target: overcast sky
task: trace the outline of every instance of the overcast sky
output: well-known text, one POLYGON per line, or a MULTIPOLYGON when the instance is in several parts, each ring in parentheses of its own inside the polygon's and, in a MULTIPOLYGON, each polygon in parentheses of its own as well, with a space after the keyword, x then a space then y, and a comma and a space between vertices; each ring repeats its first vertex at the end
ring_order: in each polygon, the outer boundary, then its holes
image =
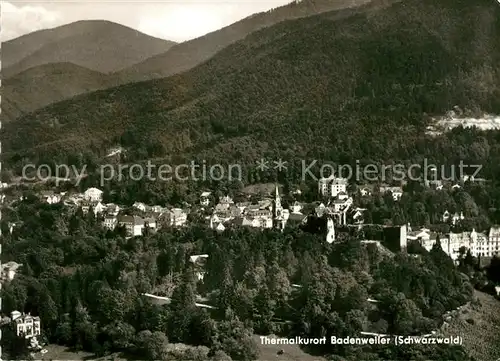
POLYGON ((170 1, 166 0, 148 1, 87 0, 73 1, 67 0, 35 1, 1 0, 1 38, 3 42, 36 30, 50 28, 80 20, 95 19, 103 19, 119 23, 153 36, 179 42, 195 38, 235 22, 254 13, 268 10, 291 2, 291 0, 230 0, 220 1, 198 0, 186 0, 170 1))

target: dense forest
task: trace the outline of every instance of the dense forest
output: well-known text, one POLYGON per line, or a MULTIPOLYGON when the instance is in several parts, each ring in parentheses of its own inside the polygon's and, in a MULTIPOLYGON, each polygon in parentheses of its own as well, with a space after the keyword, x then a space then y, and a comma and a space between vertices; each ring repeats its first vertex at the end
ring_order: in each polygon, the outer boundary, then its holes
MULTIPOLYGON (((78 211, 69 214, 63 206, 42 204, 30 197, 5 216, 5 221, 16 216, 25 221, 22 226, 3 236, 3 256, 23 264, 21 274, 2 288, 3 312, 22 310, 41 317, 44 339, 102 355, 114 351, 124 351, 136 357, 145 356, 149 359, 238 360, 254 360, 258 354, 257 346, 250 336, 254 333, 317 337, 328 336, 356 336, 362 331, 409 335, 420 335, 440 327, 443 313, 471 300, 473 288, 466 275, 459 272, 439 246, 416 257, 402 253, 393 255, 374 245, 363 245, 357 235, 344 235, 338 244, 330 245, 324 241, 324 235, 293 229, 284 232, 229 229, 220 234, 196 225, 180 230, 166 230, 140 237, 125 239, 117 232, 103 231, 92 216, 78 211), (194 266, 188 257, 197 254, 209 254, 204 281, 197 281, 194 266), (140 293, 151 293, 171 297, 172 303, 164 306, 151 305, 140 293), (168 344, 181 343, 199 347, 188 348, 190 354, 167 355, 168 344), (208 311, 194 306, 199 294, 217 309, 208 311), (380 301, 375 308, 368 301, 368 297, 380 301)), ((362 348, 358 346, 326 345, 310 351, 320 354, 352 360, 414 359, 469 360, 461 347, 424 346, 362 348)), ((11 357, 26 357, 17 348, 12 348, 11 357)))

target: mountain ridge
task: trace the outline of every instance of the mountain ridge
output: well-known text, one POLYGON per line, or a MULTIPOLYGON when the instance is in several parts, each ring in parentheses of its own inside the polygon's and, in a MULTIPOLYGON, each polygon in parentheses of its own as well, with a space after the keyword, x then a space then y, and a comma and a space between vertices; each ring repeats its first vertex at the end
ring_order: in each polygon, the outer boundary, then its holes
POLYGON ((101 20, 82 20, 50 29, 40 30, 11 40, 3 43, 3 62, 2 77, 7 78, 35 66, 51 63, 71 62, 77 65, 101 72, 113 72, 132 65, 158 53, 166 51, 176 43, 147 35, 129 27, 109 21, 101 20))
POLYGON ((126 82, 139 81, 170 76, 190 69, 209 59, 225 47, 245 37, 253 32, 276 24, 280 22, 310 16, 329 11, 340 10, 347 8, 353 8, 370 3, 371 0, 304 0, 300 2, 293 2, 265 12, 253 14, 230 25, 192 40, 177 44, 166 52, 152 57, 121 71, 116 74, 126 82))
POLYGON ((421 138, 425 128, 427 115, 440 114, 458 105, 462 108, 478 108, 491 113, 500 113, 500 8, 490 1, 416 1, 409 0, 365 14, 361 13, 335 21, 330 13, 281 23, 254 33, 219 52, 217 56, 187 72, 167 78, 130 84, 81 96, 51 106, 22 118, 15 128, 6 123, 4 142, 6 151, 36 157, 41 153, 59 158, 66 152, 92 148, 95 153, 117 142, 145 153, 146 157, 174 155, 251 163, 265 155, 324 158, 381 156, 390 159, 410 137, 421 138), (146 152, 147 146, 161 151, 146 152), (482 19, 484 23, 477 27, 477 19, 482 19))

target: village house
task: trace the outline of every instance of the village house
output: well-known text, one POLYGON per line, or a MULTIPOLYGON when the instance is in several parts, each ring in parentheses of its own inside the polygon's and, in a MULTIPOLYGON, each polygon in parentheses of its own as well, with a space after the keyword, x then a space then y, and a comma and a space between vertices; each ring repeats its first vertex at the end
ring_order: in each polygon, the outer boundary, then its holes
POLYGON ((140 211, 145 212, 147 211, 149 207, 145 204, 141 202, 136 202, 133 204, 133 208, 140 210, 140 211))
POLYGON ((123 226, 125 227, 126 233, 128 237, 130 237, 141 236, 144 228, 144 220, 140 217, 138 216, 124 215, 118 217, 118 225, 123 226))
POLYGON ((320 178, 318 182, 318 192, 320 193, 322 197, 328 197, 330 192, 329 189, 329 185, 332 179, 331 177, 327 178, 320 178))
POLYGON ((22 265, 12 261, 11 261, 4 264, 1 264, 1 280, 4 281, 12 281, 14 278, 18 270, 22 265))
POLYGON ((24 337, 27 339, 42 335, 41 334, 41 326, 39 317, 34 317, 29 314, 26 315, 18 311, 13 311, 11 314, 11 319, 15 326, 16 330, 16 335, 19 337, 24 337))
POLYGON ((217 214, 213 214, 209 219, 209 227, 210 229, 214 229, 218 231, 224 231, 226 227, 225 228, 224 223, 228 222, 231 219, 221 219, 217 214))
POLYGON ((452 224, 455 225, 459 222, 465 219, 463 212, 458 213, 456 212, 452 217, 448 210, 446 210, 443 214, 442 218, 443 222, 444 223, 448 223, 450 220, 452 224))
POLYGON ((100 202, 94 202, 92 205, 93 211, 95 216, 101 214, 106 211, 106 206, 104 205, 100 202))
POLYGON ((83 198, 88 201, 94 202, 98 202, 102 201, 102 199, 103 191, 100 190, 96 188, 88 188, 84 193, 83 198))
POLYGON ((226 212, 231 208, 234 206, 234 202, 229 196, 225 196, 220 199, 218 203, 215 207, 214 211, 215 213, 226 212))
POLYGON ((339 224, 347 224, 347 214, 351 207, 353 203, 353 198, 348 196, 346 193, 343 192, 338 195, 336 199, 329 203, 328 208, 330 208, 330 214, 338 218, 339 224))
POLYGON ((194 270, 198 281, 203 281, 204 277, 206 273, 205 269, 207 260, 209 256, 208 254, 199 254, 201 255, 196 255, 190 256, 190 262, 194 264, 194 270))
POLYGON ((334 212, 340 212, 347 211, 347 209, 353 204, 353 200, 351 197, 343 198, 338 197, 340 198, 335 199, 330 203, 334 210, 334 212))
POLYGON ((367 210, 364 208, 353 208, 355 209, 351 209, 349 217, 349 219, 352 223, 356 225, 360 225, 364 223, 364 212, 367 210))
POLYGON ((157 226, 156 219, 152 217, 148 217, 144 218, 144 227, 153 232, 156 232, 157 228, 157 226))
POLYGON ((187 212, 179 208, 174 208, 172 209, 167 211, 161 214, 161 220, 162 226, 171 227, 178 227, 183 226, 186 224, 187 220, 187 212))
POLYGON ((219 213, 213 213, 209 220, 209 227, 210 229, 214 229, 218 228, 223 230, 226 227, 220 227, 220 225, 227 223, 233 219, 235 218, 233 217, 219 213))
POLYGON ((264 199, 260 200, 256 203, 258 203, 258 207, 262 208, 260 209, 264 209, 266 208, 270 210, 274 209, 273 208, 273 200, 269 198, 264 199))
POLYGON ((210 228, 223 230, 224 223, 230 223, 236 226, 246 226, 258 228, 276 228, 283 230, 290 215, 289 210, 285 210, 281 203, 281 198, 279 194, 278 186, 276 186, 275 193, 275 201, 267 199, 260 201, 256 204, 241 203, 237 204, 232 203, 232 200, 226 198, 223 202, 219 202, 216 206, 213 214, 210 220, 210 228))
MULTIPOLYGON (((263 228, 261 229, 267 228, 269 229, 273 227, 273 221, 272 216, 260 216, 256 215, 254 216, 250 214, 246 214, 242 216, 237 217, 232 220, 232 224, 239 226, 247 226, 257 228, 263 228)), ((270 213, 272 212, 266 211, 270 213)))
POLYGON ((290 212, 293 213, 300 213, 304 207, 304 204, 300 203, 297 201, 295 201, 290 207, 290 212))
POLYGON ((236 203, 236 207, 240 210, 241 213, 245 213, 243 212, 249 207, 253 207, 256 205, 252 205, 252 203, 248 201, 246 202, 240 202, 236 203))
POLYGON ((433 248, 432 247, 436 241, 437 237, 437 233, 432 232, 428 229, 424 228, 418 229, 420 230, 413 231, 409 223, 407 226, 407 241, 418 241, 423 247, 429 251, 433 248))
POLYGON ((380 187, 380 192, 381 194, 385 194, 390 193, 395 201, 396 201, 400 200, 403 194, 403 191, 401 187, 383 186, 380 187))
POLYGON ((118 221, 116 216, 108 214, 109 215, 105 215, 103 222, 103 227, 109 230, 114 230, 117 225, 118 221))
POLYGON ((81 204, 81 208, 83 213, 86 214, 89 212, 91 207, 92 207, 92 203, 89 201, 83 201, 81 204))
POLYGON ((315 209, 315 212, 317 217, 321 217, 327 212, 327 208, 324 203, 320 203, 315 209))
POLYGON ((306 223, 307 221, 307 216, 305 215, 300 212, 290 212, 286 222, 287 227, 290 226, 292 227, 302 225, 306 223))
MULTIPOLYGON (((500 254, 500 227, 492 227, 489 231, 488 235, 480 232, 476 232, 474 228, 471 232, 452 233, 452 232, 440 238, 441 248, 449 257, 456 261, 460 254, 460 249, 464 248, 470 252, 473 257, 491 257, 500 254)), ((420 231, 408 233, 408 240, 419 240, 422 245, 427 251, 431 250, 435 243, 437 238, 437 234, 426 229, 421 229, 420 231)))
POLYGON ((318 182, 318 189, 320 194, 324 197, 337 197, 338 193, 347 192, 347 188, 348 182, 346 178, 339 178, 332 176, 327 178, 320 178, 318 182))
POLYGON ((221 207, 213 214, 210 220, 210 228, 215 229, 217 228, 222 229, 221 224, 230 223, 236 226, 247 226, 259 228, 272 228, 273 222, 272 211, 268 209, 267 204, 262 203, 260 204, 246 204, 239 203, 235 205, 231 204, 230 203, 229 208, 221 207))
POLYGON ((151 213, 159 215, 165 211, 167 210, 163 207, 159 205, 155 205, 150 207, 150 211, 151 213))
POLYGON ((17 222, 9 222, 8 225, 9 229, 9 233, 12 234, 15 228, 21 227, 20 226, 24 223, 19 221, 17 222))
POLYGON ((55 204, 60 202, 61 200, 61 196, 53 191, 42 191, 41 194, 41 200, 49 204, 55 204))
POLYGON ((487 252, 488 252, 487 256, 493 257, 496 256, 500 256, 500 228, 499 226, 495 226, 490 228, 488 235, 488 248, 487 252))
POLYGON ((114 216, 116 216, 118 215, 120 211, 120 207, 117 205, 113 203, 110 203, 106 204, 106 214, 114 216))
POLYGON ((317 217, 322 217, 325 215, 334 220, 339 224, 343 224, 343 225, 347 224, 347 214, 352 204, 352 197, 344 200, 335 199, 332 203, 331 201, 326 207, 322 202, 318 207, 315 208, 315 213, 317 217))
POLYGON ((244 212, 248 212, 250 210, 256 209, 258 210, 262 208, 257 205, 252 205, 248 203, 244 204, 241 203, 235 204, 233 200, 228 196, 226 196, 221 198, 219 202, 215 207, 212 215, 209 220, 209 228, 214 229, 222 230, 226 228, 223 225, 236 219, 237 218, 241 217, 244 212))
POLYGON ((471 232, 450 233, 445 240, 445 246, 448 240, 448 255, 454 260, 456 260, 460 254, 459 250, 463 247, 471 251, 472 256, 476 257, 485 255, 484 247, 487 242, 487 237, 482 233, 477 233, 474 228, 471 232))
POLYGON ((461 178, 461 182, 462 184, 467 182, 474 183, 482 183, 486 182, 486 179, 482 178, 478 178, 473 176, 474 175, 468 176, 470 175, 465 175, 461 178))
POLYGON ((362 186, 359 188, 359 192, 362 197, 369 196, 371 196, 372 192, 372 191, 371 187, 366 186, 362 186))
POLYGON ((200 202, 201 206, 206 207, 210 205, 210 198, 211 192, 203 192, 200 197, 200 202))

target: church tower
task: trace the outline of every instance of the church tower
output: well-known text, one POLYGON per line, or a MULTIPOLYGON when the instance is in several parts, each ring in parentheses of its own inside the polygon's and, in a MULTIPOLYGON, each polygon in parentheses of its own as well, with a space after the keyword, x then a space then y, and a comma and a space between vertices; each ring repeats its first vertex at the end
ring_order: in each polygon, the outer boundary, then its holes
POLYGON ((283 208, 281 202, 281 198, 279 194, 278 186, 277 184, 275 190, 274 211, 274 215, 273 213, 274 218, 274 222, 275 228, 281 229, 282 230, 284 229, 284 225, 283 208))
POLYGON ((327 220, 327 234, 326 239, 327 243, 331 244, 332 243, 335 241, 335 229, 334 222, 332 218, 328 217, 327 220))

